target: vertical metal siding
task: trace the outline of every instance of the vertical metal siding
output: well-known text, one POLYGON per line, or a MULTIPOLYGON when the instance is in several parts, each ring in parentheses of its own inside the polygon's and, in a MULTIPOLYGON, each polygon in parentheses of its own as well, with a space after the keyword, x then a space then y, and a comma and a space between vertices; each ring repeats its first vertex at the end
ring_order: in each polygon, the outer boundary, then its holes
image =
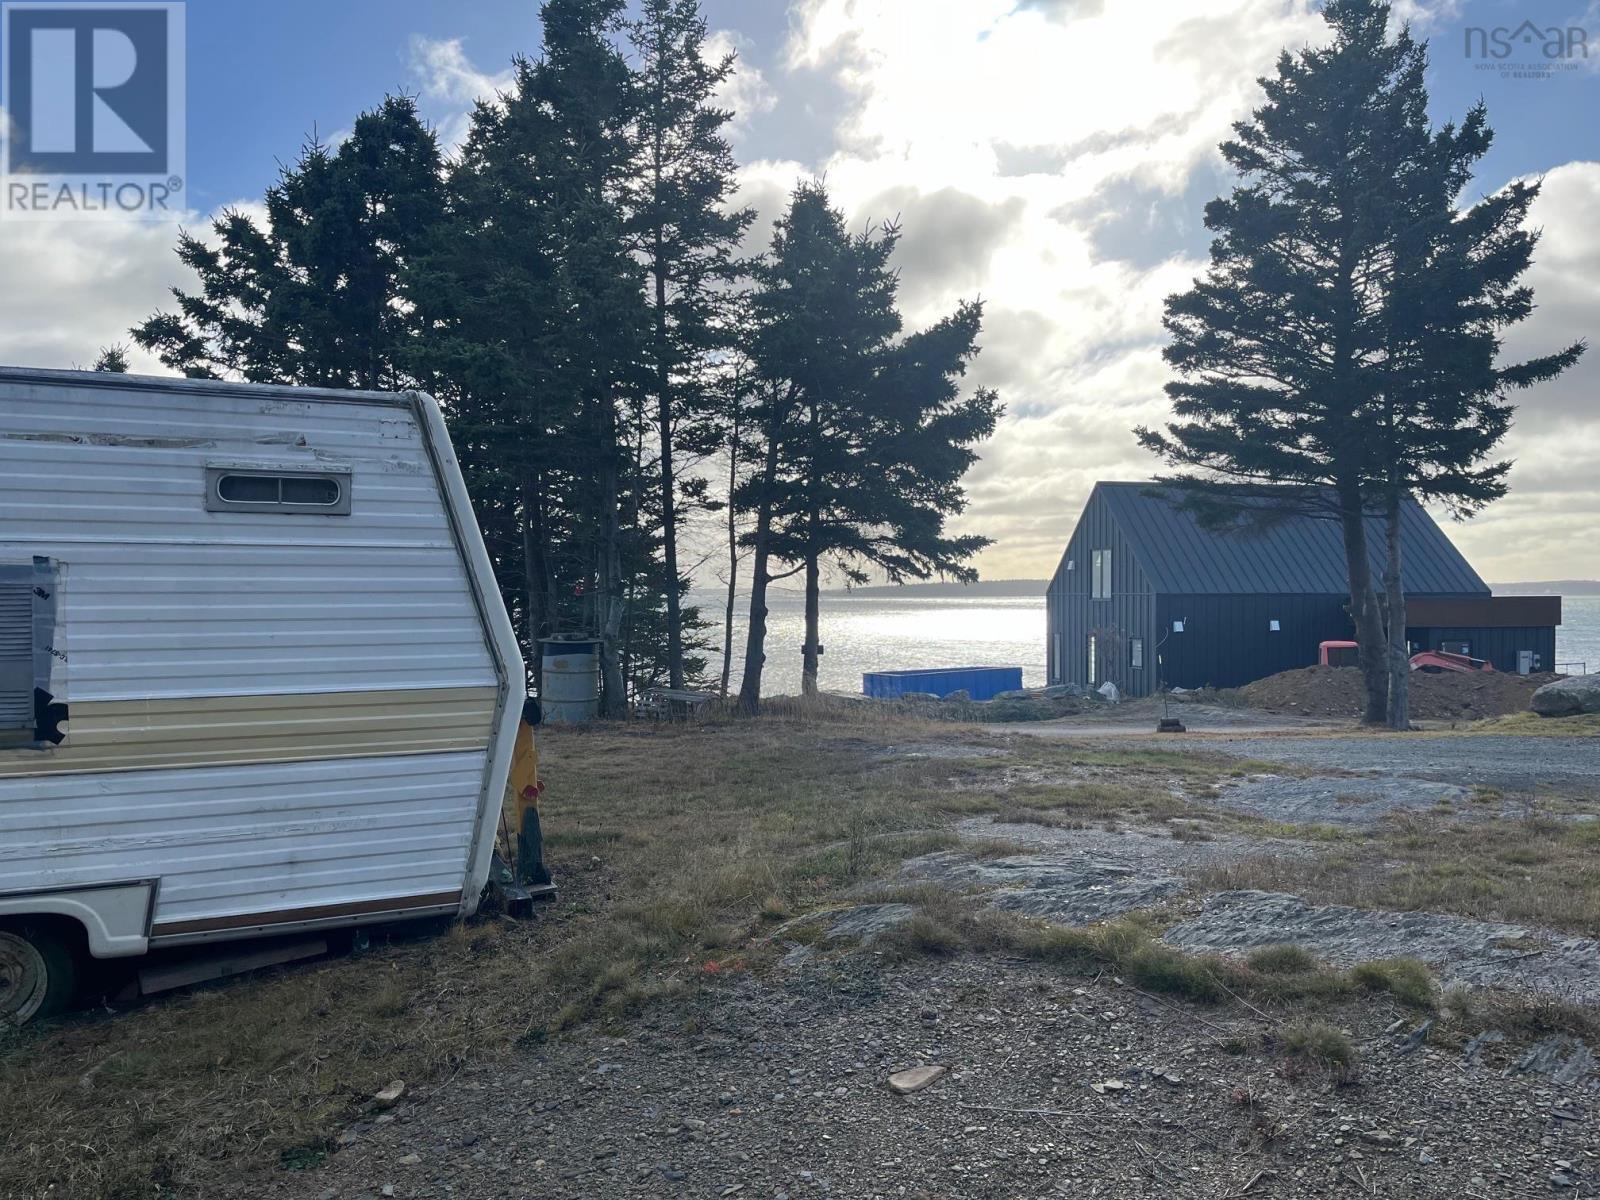
POLYGON ((1164 681, 1167 687, 1234 687, 1278 672, 1316 664, 1320 641, 1350 638, 1353 628, 1340 598, 1314 595, 1163 595, 1157 607, 1164 655, 1164 681), (1184 633, 1170 633, 1173 620, 1185 620, 1184 633), (1281 622, 1279 632, 1269 630, 1273 618, 1281 622))
POLYGON ((1047 639, 1061 635, 1063 655, 1058 676, 1050 682, 1088 684, 1088 639, 1091 632, 1099 635, 1099 682, 1110 680, 1127 695, 1148 695, 1154 686, 1155 666, 1152 636, 1156 603, 1138 553, 1105 501, 1103 489, 1097 488, 1090 498, 1047 594, 1047 639), (1097 549, 1112 550, 1112 594, 1109 600, 1092 599, 1091 552, 1097 549), (1134 638, 1144 638, 1144 668, 1136 671, 1131 667, 1129 641, 1134 638), (1074 570, 1066 570, 1068 560, 1076 563, 1074 570))

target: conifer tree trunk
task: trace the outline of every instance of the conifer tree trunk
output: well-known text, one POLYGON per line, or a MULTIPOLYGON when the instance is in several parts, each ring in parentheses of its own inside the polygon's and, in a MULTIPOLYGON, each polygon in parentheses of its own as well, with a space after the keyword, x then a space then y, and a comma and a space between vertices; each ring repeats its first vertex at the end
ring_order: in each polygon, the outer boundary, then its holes
POLYGON ((814 398, 809 407, 809 447, 810 477, 808 491, 809 500, 805 516, 804 593, 804 635, 802 653, 802 696, 810 697, 817 696, 819 663, 821 650, 819 637, 820 579, 819 563, 820 545, 820 491, 822 484, 817 467, 822 458, 821 435, 821 406, 814 398))
POLYGON ((622 569, 619 453, 615 414, 609 400, 601 400, 603 410, 600 415, 602 456, 600 534, 598 550, 598 581, 597 614, 601 647, 602 696, 600 715, 613 718, 625 716, 627 700, 621 656, 621 641, 626 583, 622 569))
POLYGON ((1358 659, 1366 687, 1366 708, 1362 719, 1364 725, 1383 725, 1386 719, 1388 683, 1386 638, 1372 577, 1361 492, 1358 483, 1339 486, 1340 517, 1347 562, 1351 610, 1358 646, 1358 659))
POLYGON ((821 650, 819 635, 819 611, 820 607, 818 554, 813 550, 806 554, 804 565, 804 638, 802 668, 802 694, 807 697, 815 697, 818 693, 819 662, 821 650))
POLYGON ((728 559, 728 572, 723 627, 723 658, 720 682, 720 695, 725 698, 728 694, 731 674, 731 654, 736 603, 739 560, 738 547, 737 509, 733 501, 738 482, 741 407, 736 394, 730 415, 729 448, 728 501, 726 509, 726 528, 728 559))
POLYGON ((748 715, 759 715, 762 674, 765 660, 765 645, 772 525, 772 490, 778 471, 778 436, 769 428, 753 539, 753 558, 749 616, 739 701, 740 711, 748 715))
MULTIPOLYGON (((654 324, 660 487, 663 539, 663 562, 666 584, 667 657, 670 687, 683 688, 685 682, 679 582, 673 449, 673 415, 670 387, 670 344, 667 313, 667 260, 663 244, 663 233, 659 223, 652 232, 654 247, 652 270, 654 286, 654 324)), ((657 129, 654 162, 654 183, 657 195, 661 188, 661 131, 657 129)))
POLYGON ((1399 483, 1391 477, 1386 498, 1386 553, 1384 577, 1385 613, 1387 622, 1386 661, 1387 668, 1388 724, 1391 729, 1402 731, 1409 729, 1409 681, 1410 669, 1406 629, 1406 607, 1402 575, 1402 537, 1401 520, 1403 497, 1399 483))
POLYGON ((539 499, 534 481, 531 476, 524 476, 521 486, 521 530, 522 534, 524 578, 527 599, 526 620, 527 630, 526 637, 530 653, 537 659, 540 654, 540 641, 547 635, 549 615, 546 609, 546 581, 544 577, 545 560, 541 543, 542 533, 539 527, 539 499))

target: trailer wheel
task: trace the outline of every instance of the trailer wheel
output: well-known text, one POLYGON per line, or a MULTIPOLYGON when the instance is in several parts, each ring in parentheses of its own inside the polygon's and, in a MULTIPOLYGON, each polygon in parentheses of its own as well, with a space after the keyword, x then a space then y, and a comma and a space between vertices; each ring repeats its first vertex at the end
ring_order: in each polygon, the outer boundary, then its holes
POLYGON ((77 985, 77 964, 70 941, 48 922, 0 923, 0 1025, 20 1025, 36 1017, 46 1017, 61 1011, 74 997, 77 985))

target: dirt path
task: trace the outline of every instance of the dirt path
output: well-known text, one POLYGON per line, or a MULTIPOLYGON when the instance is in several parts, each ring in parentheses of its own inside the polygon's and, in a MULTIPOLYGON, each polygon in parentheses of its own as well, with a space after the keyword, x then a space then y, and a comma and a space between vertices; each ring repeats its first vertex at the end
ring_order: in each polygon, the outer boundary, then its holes
POLYGON ((1595 1195, 1600 1146, 1589 1093, 1515 1069, 1515 1055, 1471 1061, 1457 1048, 1424 1045, 1413 1053, 1386 1028, 1406 1015, 1378 1004, 1331 1014, 1358 1043, 1362 1062, 1349 1086, 1273 1050, 1276 1020, 1154 1002, 1110 982, 1083 983, 1036 965, 972 959, 890 966, 860 956, 808 964, 767 981, 730 981, 707 992, 688 1009, 655 1011, 625 1039, 579 1036, 475 1070, 400 1108, 385 1123, 363 1122, 346 1131, 350 1146, 318 1170, 216 1191, 216 1196, 345 1199, 600 1200, 628 1196, 966 1200, 1065 1197, 1321 1198, 1339 1195, 1431 1198, 1595 1195), (917 1095, 896 1096, 885 1085, 890 1071, 919 1064, 943 1065, 949 1073, 917 1095))

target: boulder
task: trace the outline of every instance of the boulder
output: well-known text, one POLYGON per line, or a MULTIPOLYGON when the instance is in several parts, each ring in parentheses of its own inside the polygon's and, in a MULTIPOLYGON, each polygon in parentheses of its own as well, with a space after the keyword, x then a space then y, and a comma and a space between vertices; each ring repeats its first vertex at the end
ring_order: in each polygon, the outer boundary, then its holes
POLYGON ((1557 717, 1600 712, 1600 672, 1556 680, 1537 689, 1530 700, 1533 712, 1545 717, 1557 717))
POLYGON ((944 695, 943 699, 947 702, 969 702, 972 698, 968 689, 957 689, 944 695))
POLYGON ((1027 700, 1038 694, 1042 694, 1026 688, 1001 691, 991 699, 996 700, 1027 700))
POLYGON ((926 702, 937 702, 940 698, 937 694, 920 691, 901 692, 896 698, 903 701, 926 702))

